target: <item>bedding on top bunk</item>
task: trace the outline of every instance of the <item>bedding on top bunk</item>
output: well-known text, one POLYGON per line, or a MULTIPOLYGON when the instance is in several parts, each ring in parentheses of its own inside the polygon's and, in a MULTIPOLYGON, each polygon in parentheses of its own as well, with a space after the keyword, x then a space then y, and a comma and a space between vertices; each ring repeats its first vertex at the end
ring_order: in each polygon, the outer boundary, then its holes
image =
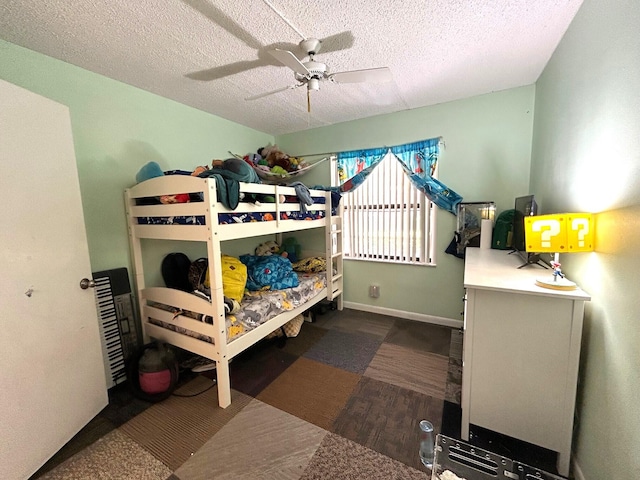
MULTIPOLYGON (((219 162, 218 166, 212 166, 209 170, 201 166, 193 172, 177 170, 163 172, 156 162, 150 162, 142 168, 135 178, 139 182, 160 176, 173 175, 188 175, 203 178, 213 178, 216 182, 217 200, 229 209, 236 210, 241 202, 264 203, 275 203, 273 196, 249 193, 245 194, 240 192, 240 182, 251 183, 262 183, 252 167, 242 159, 232 158, 219 162)), ((300 182, 291 183, 296 192, 296 197, 287 197, 287 202, 297 202, 300 206, 300 211, 281 213, 281 219, 288 219, 301 220, 322 218, 325 214, 317 212, 308 214, 306 206, 325 203, 324 197, 311 197, 308 187, 300 182)), ((137 205, 166 204, 203 201, 202 195, 197 193, 185 194, 165 195, 160 197, 142 198, 137 200, 137 205)), ((275 211, 265 213, 246 213, 240 219, 238 215, 230 214, 221 214, 220 223, 232 223, 274 220, 275 211)), ((151 217, 139 217, 138 223, 155 224, 177 223, 182 224, 202 224, 204 218, 196 216, 187 217, 157 217, 165 220, 150 220, 151 217)), ((332 191, 332 214, 334 216, 341 196, 330 188, 320 186, 315 189, 332 191)))
MULTIPOLYGON (((325 205, 326 201, 325 196, 312 196, 303 201, 295 196, 286 196, 284 204, 280 202, 280 220, 312 220, 321 219, 326 216, 324 208, 317 209, 307 209, 306 205, 325 205), (300 210, 287 211, 286 204, 294 206, 301 206, 300 210)), ((220 225, 229 224, 272 221, 276 219, 277 213, 275 209, 271 212, 242 212, 242 206, 252 203, 260 202, 266 204, 274 204, 274 199, 268 195, 261 195, 257 197, 244 199, 239 205, 238 212, 218 213, 218 221, 220 225)), ((155 216, 137 217, 137 224, 172 225, 206 225, 206 219, 204 215, 196 216, 155 216)), ((200 194, 191 194, 177 200, 173 198, 169 199, 147 198, 138 199, 138 204, 143 205, 181 203, 195 203, 203 201, 200 194)), ((340 195, 332 193, 331 215, 336 215, 340 200, 340 195)))
MULTIPOLYGON (((271 221, 276 220, 276 211, 272 212, 256 212, 234 213, 220 213, 218 216, 218 222, 222 225, 228 224, 258 222, 271 221)), ((205 225, 206 221, 205 216, 170 216, 168 217, 137 217, 137 224, 175 225, 205 225)), ((299 211, 285 212, 280 212, 280 220, 313 220, 325 218, 325 210, 303 212, 299 211)), ((324 203, 324 198, 322 198, 317 203, 324 203)), ((335 216, 336 212, 334 208, 331 213, 335 216)))
MULTIPOLYGON (((202 178, 212 178, 216 180, 218 200, 228 208, 237 211, 228 213, 218 213, 218 224, 227 224, 272 221, 276 219, 277 211, 269 212, 242 212, 242 205, 262 203, 275 203, 274 196, 263 194, 240 193, 239 182, 261 183, 254 171, 246 162, 236 159, 229 159, 224 161, 225 168, 211 168, 196 175, 202 178)), ((285 203, 300 206, 300 210, 287 211, 280 206, 280 220, 313 220, 325 218, 325 209, 308 210, 306 206, 326 204, 324 196, 311 196, 308 188, 299 182, 290 185, 296 190, 296 196, 285 196, 285 203)), ((137 224, 177 225, 206 225, 205 216, 152 216, 137 217, 137 224)), ((135 201, 137 205, 148 205, 201 202, 203 198, 201 193, 166 195, 159 197, 139 198, 135 201)), ((138 182, 164 175, 192 175, 196 172, 176 171, 162 172, 155 162, 149 162, 135 178, 138 182)), ((331 215, 336 215, 341 197, 340 193, 332 187, 314 186, 314 190, 331 191, 331 215)))
MULTIPOLYGON (((326 276, 323 271, 319 273, 297 273, 299 285, 296 287, 279 290, 246 291, 238 312, 226 316, 227 343, 229 343, 266 322, 277 315, 303 305, 318 294, 326 285, 326 276)), ((152 323, 210 343, 214 343, 212 336, 204 335, 154 319, 148 319, 152 323)), ((176 315, 181 314, 202 321, 202 316, 192 312, 176 311, 174 307, 162 304, 153 304, 158 308, 174 312, 176 315)), ((208 316, 204 321, 212 324, 212 319, 208 316)))

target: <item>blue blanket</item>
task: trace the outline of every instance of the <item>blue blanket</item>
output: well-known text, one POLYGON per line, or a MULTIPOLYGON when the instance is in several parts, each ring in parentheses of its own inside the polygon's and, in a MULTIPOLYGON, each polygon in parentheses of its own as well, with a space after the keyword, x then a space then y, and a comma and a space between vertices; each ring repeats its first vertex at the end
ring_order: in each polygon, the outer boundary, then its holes
POLYGON ((296 287, 299 283, 297 274, 293 270, 292 264, 289 259, 278 255, 256 256, 258 255, 240 255, 240 261, 247 266, 247 280, 246 287, 248 290, 255 291, 268 288, 275 290, 296 287))
POLYGON ((238 206, 240 199, 240 195, 239 182, 254 183, 262 183, 253 168, 245 161, 233 158, 224 161, 223 166, 211 168, 197 176, 204 178, 215 178, 218 197, 218 200, 224 204, 227 208, 234 209, 238 206))

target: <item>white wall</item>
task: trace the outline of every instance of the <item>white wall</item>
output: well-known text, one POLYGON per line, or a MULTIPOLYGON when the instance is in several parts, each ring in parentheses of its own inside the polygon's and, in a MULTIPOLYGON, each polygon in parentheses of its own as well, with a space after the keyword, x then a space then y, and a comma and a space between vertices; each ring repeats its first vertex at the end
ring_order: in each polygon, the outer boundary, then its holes
MULTIPOLYGON (((513 208, 514 197, 528 193, 534 96, 534 86, 519 88, 423 108, 369 118, 277 137, 276 142, 284 151, 297 154, 346 151, 355 149, 397 145, 442 136, 446 146, 442 152, 439 164, 439 179, 450 188, 462 195, 465 201, 495 201, 499 211, 513 208)), ((461 320, 463 288, 462 283, 463 261, 444 252, 452 238, 456 227, 456 216, 440 210, 437 215, 436 267, 420 267, 356 261, 345 262, 345 301, 425 315, 461 320), (368 298, 368 285, 374 282, 380 285, 381 296, 377 299, 368 298)))
POLYGON ((582 210, 596 212, 596 253, 560 257, 565 273, 593 296, 586 311, 577 408, 577 420, 574 447, 579 476, 587 480, 640 479, 640 409, 638 395, 640 388, 640 296, 638 292, 638 273, 640 269, 640 51, 640 3, 633 1, 586 0, 536 85, 535 123, 532 160, 531 189, 539 197, 545 212, 578 211, 582 210))

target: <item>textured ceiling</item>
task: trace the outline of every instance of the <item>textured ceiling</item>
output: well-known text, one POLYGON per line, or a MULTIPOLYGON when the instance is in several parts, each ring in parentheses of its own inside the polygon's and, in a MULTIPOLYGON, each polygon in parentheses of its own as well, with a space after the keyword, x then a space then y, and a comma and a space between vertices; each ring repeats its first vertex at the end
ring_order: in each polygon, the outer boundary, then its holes
POLYGON ((1 0, 0 5, 0 38, 255 129, 274 135, 409 109, 535 83, 583 0, 311 0, 71 0, 1 0), (386 83, 321 83, 319 91, 310 92, 311 114, 307 110, 307 88, 290 89, 249 102, 244 98, 296 84, 293 72, 266 52, 274 47, 292 50, 301 58, 297 45, 303 38, 316 37, 325 40, 316 60, 327 64, 330 72, 389 66, 394 81, 386 83))

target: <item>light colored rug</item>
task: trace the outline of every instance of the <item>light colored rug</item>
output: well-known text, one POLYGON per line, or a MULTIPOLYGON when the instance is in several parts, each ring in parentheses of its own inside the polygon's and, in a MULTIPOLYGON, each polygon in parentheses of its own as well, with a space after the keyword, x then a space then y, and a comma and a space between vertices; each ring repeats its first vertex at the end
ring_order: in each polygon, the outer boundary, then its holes
POLYGON ((446 387, 449 361, 448 357, 433 353, 388 343, 383 343, 369 364, 364 374, 366 376, 384 382, 421 393, 436 398, 444 400, 446 387))
POLYGON ((54 480, 123 480, 128 479, 165 480, 171 476, 171 470, 147 451, 127 436, 117 430, 114 430, 47 473, 39 479, 54 480))
POLYGON ((273 480, 295 480, 299 479, 327 432, 318 427, 257 400, 253 400, 181 467, 175 473, 180 480, 273 480))
POLYGON ((337 435, 328 434, 309 463, 300 480, 372 480, 376 479, 403 480, 427 480, 431 478, 430 471, 420 471, 337 435))
MULTIPOLYGON (((191 397, 182 397, 172 396, 165 400, 152 406, 120 427, 120 431, 145 448, 174 471, 187 460, 208 440, 251 401, 251 397, 236 391, 232 390, 232 404, 224 410, 218 406, 217 386, 215 386, 203 394, 191 397)), ((175 394, 188 395, 203 391, 213 383, 204 376, 199 376, 176 391, 175 394)))

